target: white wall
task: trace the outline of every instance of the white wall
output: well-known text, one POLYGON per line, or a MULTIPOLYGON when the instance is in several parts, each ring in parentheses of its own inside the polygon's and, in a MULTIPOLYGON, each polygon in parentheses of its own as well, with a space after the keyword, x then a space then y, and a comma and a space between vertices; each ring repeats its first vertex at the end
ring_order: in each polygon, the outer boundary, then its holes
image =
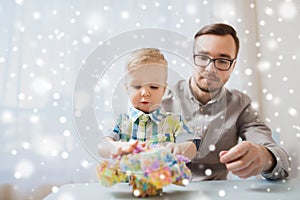
POLYGON ((292 166, 293 176, 297 175, 300 168, 300 161, 299 157, 300 153, 300 101, 299 76, 300 72, 300 28, 299 24, 300 18, 300 6, 299 1, 261 1, 257 0, 257 20, 259 48, 260 57, 259 58, 260 63, 258 68, 260 68, 261 86, 263 90, 260 93, 262 97, 262 103, 261 107, 263 111, 263 115, 267 120, 274 131, 278 132, 280 136, 280 143, 288 152, 292 160, 292 166))

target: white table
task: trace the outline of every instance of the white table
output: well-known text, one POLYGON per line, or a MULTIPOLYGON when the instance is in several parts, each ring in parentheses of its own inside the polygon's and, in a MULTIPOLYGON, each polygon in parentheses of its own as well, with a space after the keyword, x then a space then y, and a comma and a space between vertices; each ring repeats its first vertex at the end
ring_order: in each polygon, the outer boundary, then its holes
MULTIPOLYGON (((185 200, 193 199, 191 200, 230 199, 241 199, 245 200, 249 199, 254 200, 272 200, 300 200, 300 179, 300 178, 283 181, 251 180, 214 181, 192 182, 185 187, 170 185, 164 188, 164 192, 162 196, 148 197, 144 199, 185 200)), ((76 184, 67 184, 62 186, 57 192, 49 194, 44 200, 102 200, 125 199, 139 199, 132 196, 131 187, 124 183, 117 184, 109 188, 103 187, 98 183, 80 183, 76 184)))

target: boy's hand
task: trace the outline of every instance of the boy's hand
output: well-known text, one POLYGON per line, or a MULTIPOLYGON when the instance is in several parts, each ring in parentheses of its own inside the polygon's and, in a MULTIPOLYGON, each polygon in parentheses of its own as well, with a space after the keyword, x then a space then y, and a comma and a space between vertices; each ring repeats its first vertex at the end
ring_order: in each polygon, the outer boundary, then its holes
POLYGON ((146 143, 142 142, 140 142, 137 140, 132 140, 128 142, 122 142, 117 145, 117 152, 112 154, 112 158, 116 158, 120 156, 126 155, 134 152, 134 150, 135 150, 139 147, 145 147, 146 143))
POLYGON ((176 155, 180 155, 184 154, 185 151, 186 150, 181 148, 183 147, 175 143, 168 143, 165 148, 170 150, 171 152, 172 153, 176 155))
POLYGON ((186 157, 191 160, 196 156, 197 149, 195 144, 191 141, 186 141, 188 142, 178 143, 168 143, 166 146, 166 148, 171 150, 171 154, 172 153, 176 155, 182 155, 186 157))

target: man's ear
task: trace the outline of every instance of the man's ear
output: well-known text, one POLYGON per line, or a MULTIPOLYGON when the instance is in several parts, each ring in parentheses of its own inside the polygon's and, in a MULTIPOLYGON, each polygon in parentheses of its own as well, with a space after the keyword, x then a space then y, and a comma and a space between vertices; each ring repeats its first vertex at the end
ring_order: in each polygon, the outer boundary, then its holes
POLYGON ((234 69, 236 64, 236 60, 234 60, 232 64, 232 72, 234 69))

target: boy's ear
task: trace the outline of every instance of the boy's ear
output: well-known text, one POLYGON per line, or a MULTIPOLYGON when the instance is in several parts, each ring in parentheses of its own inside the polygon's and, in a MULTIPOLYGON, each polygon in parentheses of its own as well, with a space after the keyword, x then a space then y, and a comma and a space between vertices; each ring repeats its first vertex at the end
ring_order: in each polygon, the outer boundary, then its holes
POLYGON ((168 87, 167 82, 164 87, 164 91, 163 92, 165 93, 167 87, 167 85, 168 87))

